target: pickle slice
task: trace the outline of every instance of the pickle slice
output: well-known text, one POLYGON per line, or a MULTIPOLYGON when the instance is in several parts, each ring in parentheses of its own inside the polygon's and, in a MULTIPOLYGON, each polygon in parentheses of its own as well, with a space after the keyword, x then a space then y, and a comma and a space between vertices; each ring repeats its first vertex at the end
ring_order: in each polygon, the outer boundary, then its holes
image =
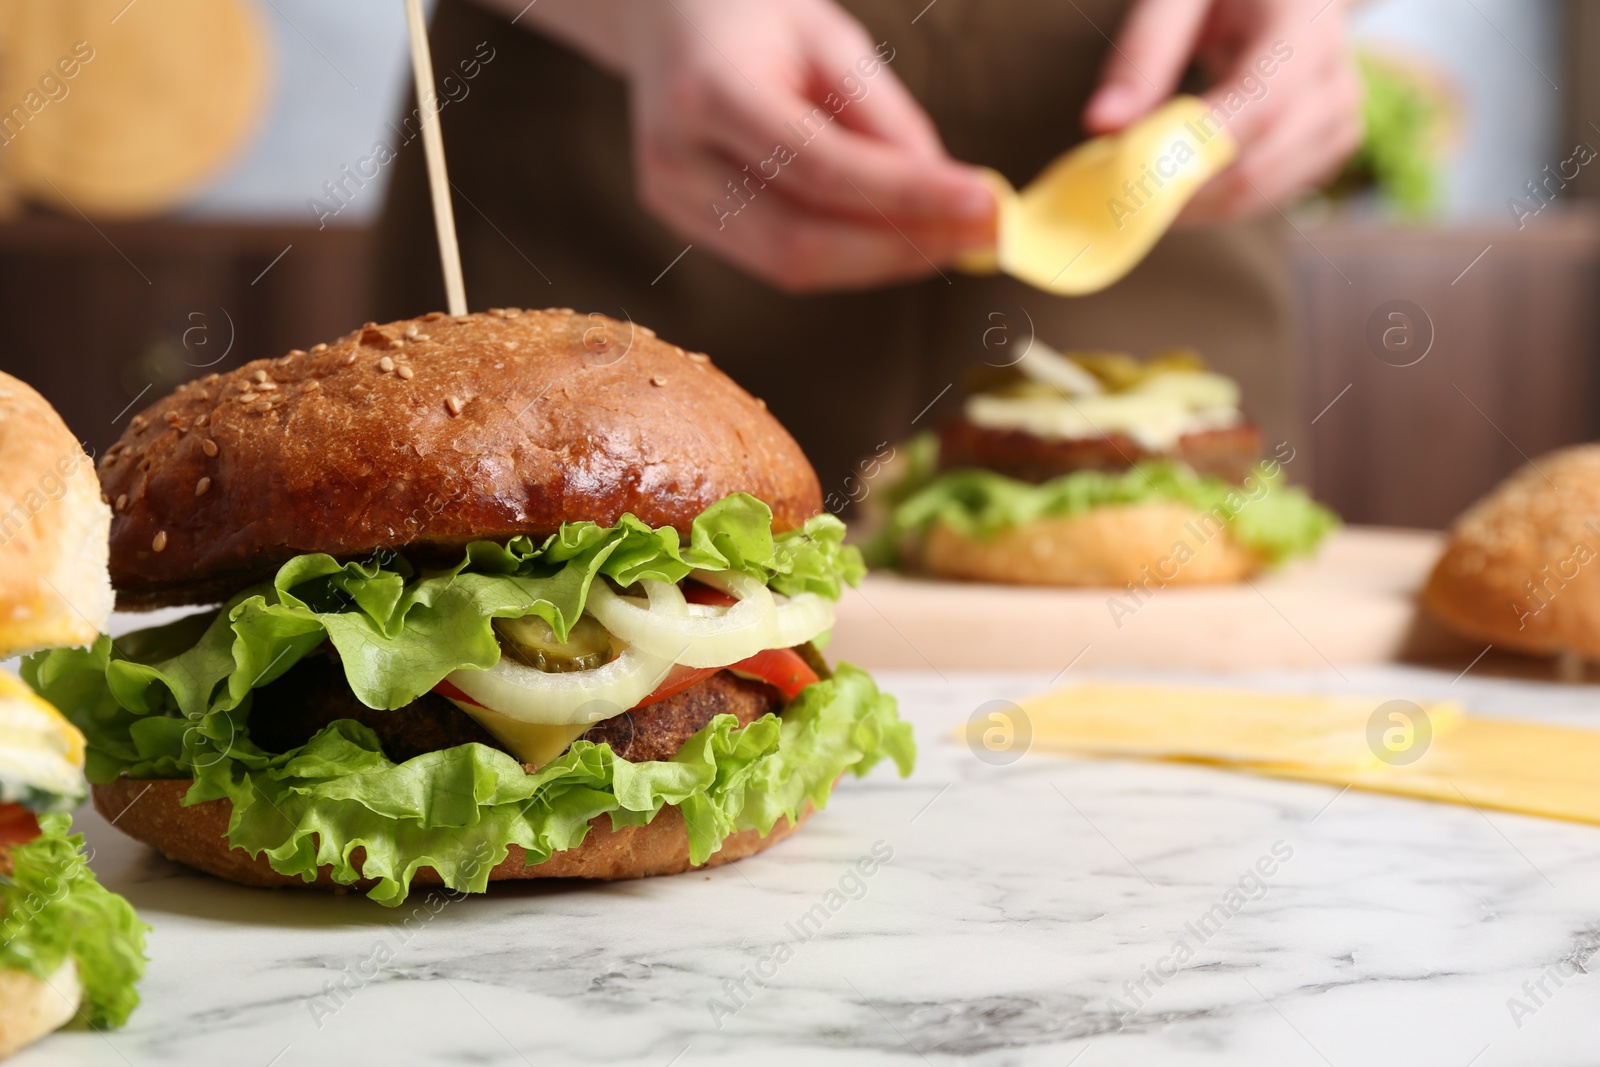
POLYGON ((615 658, 616 653, 610 633, 594 617, 584 614, 571 629, 566 642, 559 641, 548 622, 536 615, 513 619, 496 619, 493 623, 509 653, 526 664, 546 673, 563 673, 595 669, 615 658))

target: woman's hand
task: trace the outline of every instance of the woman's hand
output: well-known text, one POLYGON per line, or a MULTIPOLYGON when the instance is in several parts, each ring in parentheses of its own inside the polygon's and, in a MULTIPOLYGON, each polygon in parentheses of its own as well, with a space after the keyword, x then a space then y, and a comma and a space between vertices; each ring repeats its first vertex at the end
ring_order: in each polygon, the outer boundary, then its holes
POLYGON ((1172 95, 1189 64, 1196 62, 1211 85, 1204 98, 1228 117, 1227 125, 1241 148, 1236 162, 1195 196, 1183 218, 1198 222, 1222 221, 1269 211, 1325 183, 1361 139, 1361 84, 1346 41, 1340 0, 1138 0, 1125 20, 1107 62, 1101 84, 1085 110, 1085 124, 1096 134, 1123 129, 1172 95))
POLYGON ((949 158, 930 120, 892 71, 893 48, 870 40, 862 26, 831 0, 600 0, 542 0, 527 17, 629 79, 638 194, 645 206, 696 248, 711 250, 779 288, 792 292, 870 287, 932 275, 962 252, 993 244, 995 202, 979 170, 949 158))

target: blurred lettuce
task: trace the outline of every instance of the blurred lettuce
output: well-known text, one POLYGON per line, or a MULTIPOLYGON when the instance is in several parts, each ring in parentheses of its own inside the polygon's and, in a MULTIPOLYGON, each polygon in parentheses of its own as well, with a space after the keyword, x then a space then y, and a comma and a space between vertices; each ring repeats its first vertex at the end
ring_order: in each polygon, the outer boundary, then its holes
POLYGON ((1303 490, 1286 485, 1279 464, 1262 462, 1242 486, 1218 478, 1199 475, 1185 464, 1156 460, 1114 472, 1082 470, 1039 484, 1027 483, 986 470, 960 469, 935 476, 895 505, 867 552, 874 566, 898 566, 900 549, 936 524, 945 524, 970 537, 985 539, 1006 528, 1040 519, 1074 517, 1099 506, 1166 501, 1176 502, 1215 516, 1226 524, 1234 540, 1275 564, 1297 555, 1309 553, 1339 524, 1335 514, 1315 503, 1303 490))
POLYGON ((69 959, 75 961, 85 1000, 80 1012, 91 1026, 121 1026, 140 1001, 135 988, 145 969, 145 926, 126 900, 101 886, 88 866, 81 835, 69 835, 70 816, 54 814, 40 818, 41 837, 10 848, 11 874, 0 878, 0 969, 17 969, 43 981, 49 978, 69 959))

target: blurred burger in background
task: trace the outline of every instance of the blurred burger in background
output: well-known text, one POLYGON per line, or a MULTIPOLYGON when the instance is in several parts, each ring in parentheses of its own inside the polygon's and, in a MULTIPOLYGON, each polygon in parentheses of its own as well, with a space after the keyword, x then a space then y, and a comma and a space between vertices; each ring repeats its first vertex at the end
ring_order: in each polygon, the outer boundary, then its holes
POLYGON ((1284 480, 1283 465, 1294 457, 1286 443, 1264 460, 1260 431, 1242 414, 1238 387, 1187 350, 1159 353, 1145 361, 1117 352, 1058 353, 1037 340, 1011 367, 985 368, 957 416, 911 444, 901 477, 884 496, 869 554, 874 563, 938 577, 1028 585, 1097 586, 1231 583, 1295 556, 1311 552, 1338 520, 1284 480))

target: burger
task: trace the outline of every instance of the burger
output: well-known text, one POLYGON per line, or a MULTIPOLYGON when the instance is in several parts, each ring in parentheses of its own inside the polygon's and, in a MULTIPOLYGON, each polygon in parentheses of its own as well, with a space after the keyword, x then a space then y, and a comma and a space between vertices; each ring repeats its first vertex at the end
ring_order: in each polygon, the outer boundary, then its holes
MULTIPOLYGON (((0 1056, 7 1055, 77 1018, 95 1026, 120 1026, 139 1002, 135 987, 144 969, 144 928, 127 902, 95 881, 81 837, 70 834, 71 811, 85 799, 83 736, 54 709, 10 674, 0 672, 0 1056)), ((49 645, 92 642, 104 626, 113 601, 107 574, 107 529, 110 519, 88 458, 47 401, 25 384, 0 372, 0 499, 7 507, 0 515, 0 659, 49 645)))
POLYGON ((1261 431, 1239 411, 1239 388, 1188 350, 1159 353, 1146 361, 1110 351, 1061 354, 1037 340, 1013 366, 985 370, 957 416, 909 446, 899 479, 891 486, 870 553, 875 563, 944 578, 1035 585, 1080 586, 1154 586, 1234 582, 1313 548, 1338 524, 1335 516, 1283 481, 1283 467, 1295 454, 1286 443, 1263 461, 1261 431))
POLYGON ((1451 528, 1449 539, 1421 594, 1424 605, 1453 631, 1503 649, 1536 656, 1558 657, 1569 674, 1581 678, 1583 662, 1600 659, 1600 534, 1600 445, 1586 444, 1560 450, 1531 461, 1463 514, 1451 528))
POLYGON ((393 906, 419 883, 478 893, 492 880, 564 876, 607 880, 677 872, 749 856, 793 832, 847 771, 861 776, 886 756, 908 774, 915 754, 910 729, 864 671, 822 660, 837 597, 864 569, 839 520, 822 512, 818 480, 796 443, 770 414, 701 355, 664 342, 647 329, 597 316, 513 309, 367 325, 337 341, 193 381, 136 416, 99 468, 112 507, 111 574, 120 608, 197 607, 176 622, 32 660, 28 677, 85 731, 96 807, 122 816, 117 826, 178 861, 246 885, 354 886, 393 906))

